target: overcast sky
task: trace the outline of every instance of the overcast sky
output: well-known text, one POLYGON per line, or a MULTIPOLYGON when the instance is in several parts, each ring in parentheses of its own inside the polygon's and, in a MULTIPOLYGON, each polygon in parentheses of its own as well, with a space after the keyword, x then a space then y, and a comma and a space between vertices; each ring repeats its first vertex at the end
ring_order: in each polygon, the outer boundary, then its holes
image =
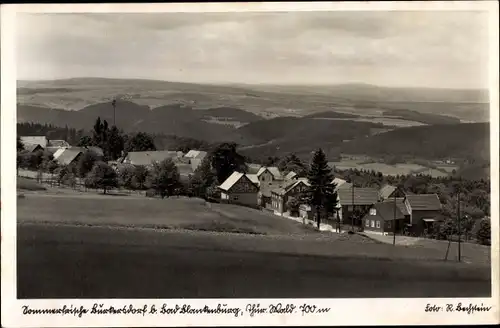
POLYGON ((288 13, 171 13, 149 14, 17 14, 17 65, 18 79, 51 79, 77 77, 145 78, 185 82, 309 84, 351 83, 358 82, 392 86, 414 86, 456 88, 476 88, 487 87, 488 21, 486 14, 467 12, 292 12, 288 13))

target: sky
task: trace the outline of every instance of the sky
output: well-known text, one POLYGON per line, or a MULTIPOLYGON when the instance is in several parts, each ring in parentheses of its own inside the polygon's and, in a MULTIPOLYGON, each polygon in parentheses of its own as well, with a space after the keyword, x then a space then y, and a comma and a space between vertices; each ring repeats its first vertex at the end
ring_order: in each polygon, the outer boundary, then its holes
POLYGON ((366 83, 384 86, 447 88, 488 88, 488 15, 480 12, 445 12, 429 11, 387 12, 331 11, 325 12, 200 13, 173 13, 107 14, 91 13, 69 14, 18 14, 16 32, 17 80, 45 80, 78 77, 134 78, 203 83, 291 84, 311 85, 316 84, 366 83))

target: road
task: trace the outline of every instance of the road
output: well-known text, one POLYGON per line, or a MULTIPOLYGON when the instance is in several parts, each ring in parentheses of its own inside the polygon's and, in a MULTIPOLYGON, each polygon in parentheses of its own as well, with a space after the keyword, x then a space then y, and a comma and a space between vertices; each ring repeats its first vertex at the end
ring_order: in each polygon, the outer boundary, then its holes
POLYGON ((335 250, 331 250, 331 255, 297 254, 301 241, 294 242, 295 248, 286 253, 285 240, 264 241, 273 237, 251 237, 247 235, 219 234, 179 231, 158 231, 143 229, 122 229, 106 227, 92 227, 49 224, 18 224, 17 274, 19 298, 260 298, 322 298, 423 297, 490 297, 490 268, 463 264, 395 259, 391 260, 347 255, 337 256, 335 250), (273 244, 282 246, 279 252, 271 250, 273 244), (216 240, 229 240, 230 242, 217 244, 216 240))

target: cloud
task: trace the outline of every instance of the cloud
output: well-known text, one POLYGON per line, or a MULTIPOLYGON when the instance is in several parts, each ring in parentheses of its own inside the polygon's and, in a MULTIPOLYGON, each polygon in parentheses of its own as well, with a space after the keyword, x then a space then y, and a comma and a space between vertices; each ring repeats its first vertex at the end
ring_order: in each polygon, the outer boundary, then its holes
POLYGON ((146 14, 19 14, 17 31, 18 71, 20 78, 52 78, 48 75, 85 75, 98 73, 102 76, 136 77, 166 79, 192 79, 202 82, 263 82, 282 83, 306 81, 326 83, 351 82, 346 79, 379 84, 396 83, 418 85, 456 86, 483 83, 487 50, 487 17, 480 13, 468 12, 284 12, 280 13, 170 13, 146 14))

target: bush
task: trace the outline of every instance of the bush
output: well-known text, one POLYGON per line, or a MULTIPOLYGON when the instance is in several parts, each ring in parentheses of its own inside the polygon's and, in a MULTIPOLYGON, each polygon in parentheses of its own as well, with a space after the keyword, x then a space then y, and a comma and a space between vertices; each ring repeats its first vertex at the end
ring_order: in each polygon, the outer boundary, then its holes
POLYGON ((491 225, 490 220, 486 219, 482 219, 480 223, 480 226, 476 234, 476 238, 480 244, 485 245, 491 245, 491 225))

